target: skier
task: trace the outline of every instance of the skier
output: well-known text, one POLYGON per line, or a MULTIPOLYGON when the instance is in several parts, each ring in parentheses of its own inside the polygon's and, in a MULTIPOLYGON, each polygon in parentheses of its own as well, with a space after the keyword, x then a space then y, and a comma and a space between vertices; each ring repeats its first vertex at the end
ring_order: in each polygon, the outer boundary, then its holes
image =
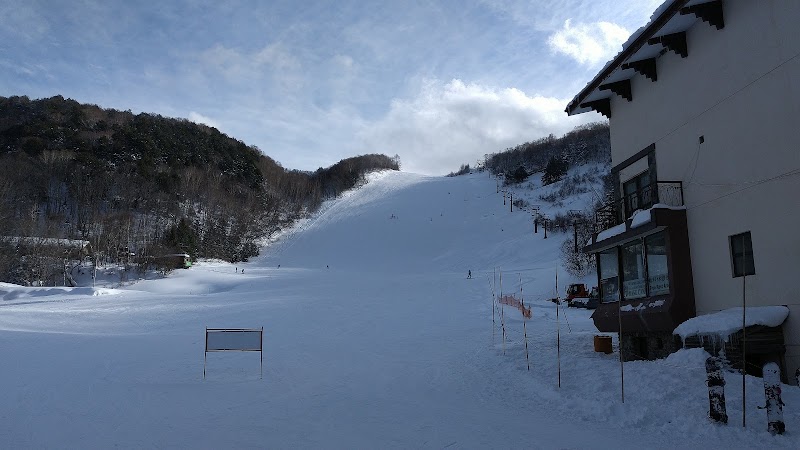
POLYGON ((468 277, 466 278, 470 279, 472 278, 471 274, 471 270, 472 269, 468 270, 468 277))

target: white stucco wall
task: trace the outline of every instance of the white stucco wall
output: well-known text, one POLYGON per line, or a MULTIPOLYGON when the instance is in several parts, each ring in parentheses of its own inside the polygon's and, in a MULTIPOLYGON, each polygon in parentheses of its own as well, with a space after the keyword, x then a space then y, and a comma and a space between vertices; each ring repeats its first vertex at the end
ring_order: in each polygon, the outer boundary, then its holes
POLYGON ((724 4, 725 28, 721 30, 699 21, 687 33, 689 53, 687 59, 670 52, 658 59, 658 82, 653 82, 640 75, 632 80, 633 102, 615 96, 612 100, 611 137, 613 163, 617 164, 655 142, 658 179, 683 181, 692 259, 697 312, 701 314, 742 305, 742 278, 732 278, 728 236, 749 230, 752 236, 756 275, 747 278, 747 305, 789 305, 791 312, 785 326, 789 375, 800 365, 800 40, 796 22, 800 15, 800 0, 726 0, 724 4))

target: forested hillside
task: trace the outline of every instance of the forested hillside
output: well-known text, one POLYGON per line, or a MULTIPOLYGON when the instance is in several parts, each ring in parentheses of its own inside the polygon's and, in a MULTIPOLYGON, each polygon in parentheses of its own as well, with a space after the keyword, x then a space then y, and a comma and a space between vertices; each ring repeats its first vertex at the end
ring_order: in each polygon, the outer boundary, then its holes
POLYGON ((544 171, 552 160, 562 164, 567 168, 590 162, 609 162, 611 157, 610 152, 610 137, 608 123, 592 123, 574 129, 560 138, 551 135, 545 138, 519 145, 494 154, 487 155, 484 163, 486 169, 497 175, 503 174, 508 178, 514 178, 512 175, 523 171, 528 174, 544 171))
MULTIPOLYGON (((321 202, 357 185, 369 171, 399 168, 398 159, 376 154, 348 158, 330 167, 312 173, 286 169, 257 149, 207 126, 180 119, 101 108, 58 97, 33 101, 25 97, 0 98, 0 237, 70 238, 89 241, 95 255, 107 259, 119 258, 120 251, 145 263, 147 258, 173 252, 186 252, 195 257, 213 257, 233 261, 243 260, 258 253, 256 242, 318 207, 321 202)), ((31 240, 0 239, 0 281, 26 282, 48 264, 34 261, 31 240)))

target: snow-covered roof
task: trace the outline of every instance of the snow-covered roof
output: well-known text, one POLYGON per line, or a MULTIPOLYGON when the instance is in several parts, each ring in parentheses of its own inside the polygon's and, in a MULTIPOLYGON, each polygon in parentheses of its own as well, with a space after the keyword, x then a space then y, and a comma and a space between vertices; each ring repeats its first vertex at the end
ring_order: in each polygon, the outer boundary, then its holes
POLYGON ((571 100, 565 111, 570 115, 597 110, 610 117, 610 110, 604 111, 596 106, 593 108, 592 102, 604 101, 616 93, 630 100, 630 85, 628 84, 626 93, 624 83, 638 74, 644 74, 654 82, 656 77, 654 63, 648 68, 646 63, 655 61, 669 49, 678 52, 669 40, 669 37, 688 30, 700 19, 707 20, 714 13, 709 11, 723 7, 718 0, 665 0, 655 11, 647 24, 635 31, 623 45, 621 51, 601 69, 599 73, 571 100))
POLYGON ((606 239, 622 234, 626 231, 626 225, 623 221, 623 223, 617 225, 601 232, 597 236, 596 241, 599 242, 606 239))
MULTIPOLYGON (((742 306, 696 317, 683 322, 674 330, 674 334, 679 335, 684 339, 689 336, 696 335, 715 335, 725 340, 730 335, 742 329, 742 306)), ((763 306, 761 307, 747 307, 745 314, 745 327, 758 325, 770 327, 778 327, 785 321, 789 314, 789 309, 785 306, 763 306)))

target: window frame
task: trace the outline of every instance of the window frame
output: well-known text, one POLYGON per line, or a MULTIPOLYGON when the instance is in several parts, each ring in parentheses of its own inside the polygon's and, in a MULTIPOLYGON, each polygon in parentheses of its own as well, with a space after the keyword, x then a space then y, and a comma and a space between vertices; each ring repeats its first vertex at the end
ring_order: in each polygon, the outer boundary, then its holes
POLYGON ((655 182, 652 178, 651 170, 649 168, 622 183, 622 192, 624 200, 625 213, 628 217, 636 210, 640 209, 644 210, 653 206, 656 202, 653 196, 653 190, 651 187, 655 182), (629 186, 634 186, 634 192, 630 193, 627 192, 629 186), (645 202, 645 188, 651 188, 647 194, 647 198, 645 202), (645 178, 647 178, 647 184, 643 183, 645 178), (635 200, 635 205, 633 204, 635 200))

